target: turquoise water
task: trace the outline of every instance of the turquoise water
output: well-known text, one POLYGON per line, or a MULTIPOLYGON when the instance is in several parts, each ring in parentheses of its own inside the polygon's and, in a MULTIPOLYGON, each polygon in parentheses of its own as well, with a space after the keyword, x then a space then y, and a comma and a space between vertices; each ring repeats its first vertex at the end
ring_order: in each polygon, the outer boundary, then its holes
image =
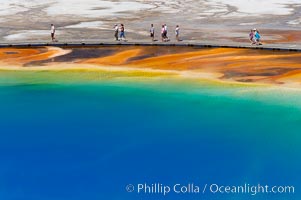
POLYGON ((204 199, 300 199, 301 161, 300 157, 301 149, 301 113, 300 94, 294 90, 290 92, 263 88, 236 86, 225 86, 217 84, 182 82, 178 80, 132 81, 114 80, 95 83, 71 84, 38 83, 1 85, 0 90, 0 125, 1 129, 0 140, 0 199, 56 200, 103 199, 121 200, 162 199, 183 199, 187 200, 204 199), (135 187, 140 183, 172 185, 179 183, 185 185, 191 183, 202 186, 206 184, 235 185, 251 184, 295 186, 295 194, 259 194, 255 196, 248 194, 213 194, 208 191, 203 194, 146 194, 126 191, 126 186, 132 183, 135 187))

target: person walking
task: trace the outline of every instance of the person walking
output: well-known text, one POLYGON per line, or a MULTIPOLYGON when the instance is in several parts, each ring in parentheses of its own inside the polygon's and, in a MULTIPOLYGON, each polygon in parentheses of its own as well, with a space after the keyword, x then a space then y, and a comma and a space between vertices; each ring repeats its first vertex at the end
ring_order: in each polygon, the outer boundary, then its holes
POLYGON ((252 45, 256 44, 255 37, 254 29, 252 29, 249 34, 249 39, 251 43, 251 45, 252 45))
POLYGON ((119 28, 117 24, 115 24, 114 29, 114 36, 116 41, 120 40, 118 38, 119 28))
POLYGON ((166 24, 164 24, 164 35, 165 41, 169 41, 168 34, 167 36, 168 32, 168 29, 166 24))
POLYGON ((150 32, 150 36, 153 42, 154 40, 155 42, 154 38, 155 34, 155 30, 153 24, 151 24, 150 32))
POLYGON ((125 35, 125 29, 123 24, 121 24, 120 27, 120 40, 126 40, 125 35))
POLYGON ((51 30, 50 28, 51 34, 51 39, 53 43, 55 40, 55 30, 56 32, 54 24, 51 24, 51 30))
POLYGON ((161 32, 161 38, 162 42, 165 42, 165 38, 166 40, 165 35, 165 29, 164 25, 162 25, 161 32))
POLYGON ((175 29, 176 40, 179 41, 180 41, 179 37, 180 29, 178 24, 175 29))
POLYGON ((255 33, 254 38, 255 36, 256 45, 262 45, 261 40, 261 36, 258 30, 256 29, 254 29, 255 33))

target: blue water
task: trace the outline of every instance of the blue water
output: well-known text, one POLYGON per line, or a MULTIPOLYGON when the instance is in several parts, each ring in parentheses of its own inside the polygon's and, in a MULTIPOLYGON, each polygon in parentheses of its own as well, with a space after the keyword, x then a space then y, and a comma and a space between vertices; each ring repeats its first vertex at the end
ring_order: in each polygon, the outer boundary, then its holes
POLYGON ((102 199, 123 200, 165 199, 169 200, 222 199, 300 199, 301 162, 300 158, 301 148, 301 110, 297 105, 281 104, 273 97, 259 92, 254 95, 246 93, 240 97, 234 93, 243 89, 237 88, 229 89, 210 86, 180 87, 178 82, 163 86, 159 83, 137 84, 119 81, 111 83, 107 82, 88 84, 21 84, 0 87, 0 200, 98 200, 102 199), (135 187, 141 183, 153 184, 158 183, 172 186, 177 183, 185 185, 192 183, 203 187, 205 184, 238 185, 248 184, 291 185, 295 186, 295 194, 261 194, 254 196, 247 194, 213 194, 208 191, 200 194, 177 194, 171 193, 165 196, 161 194, 139 194, 135 191, 131 193, 126 191, 126 186, 132 183, 135 187))

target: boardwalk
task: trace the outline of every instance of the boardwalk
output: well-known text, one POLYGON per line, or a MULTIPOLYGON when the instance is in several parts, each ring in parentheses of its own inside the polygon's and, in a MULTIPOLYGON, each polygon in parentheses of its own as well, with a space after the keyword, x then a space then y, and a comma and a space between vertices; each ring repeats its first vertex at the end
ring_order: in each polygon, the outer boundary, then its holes
POLYGON ((160 46, 164 47, 171 46, 186 46, 205 48, 203 47, 212 48, 241 48, 256 49, 269 50, 290 51, 301 51, 301 44, 266 44, 258 46, 254 45, 250 45, 249 43, 221 42, 192 41, 172 42, 174 41, 168 42, 158 42, 160 41, 153 42, 145 40, 144 41, 138 40, 140 41, 127 41, 129 42, 121 41, 113 41, 109 40, 105 41, 87 40, 81 41, 63 41, 55 42, 45 41, 14 43, 0 43, 0 48, 11 47, 39 47, 46 46, 69 47, 98 46, 113 46, 117 45, 122 46, 160 46))

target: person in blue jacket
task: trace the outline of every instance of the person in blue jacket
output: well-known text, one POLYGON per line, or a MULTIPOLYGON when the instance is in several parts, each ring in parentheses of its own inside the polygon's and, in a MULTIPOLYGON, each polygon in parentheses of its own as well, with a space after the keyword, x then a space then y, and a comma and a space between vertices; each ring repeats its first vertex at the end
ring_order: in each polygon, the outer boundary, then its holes
POLYGON ((254 33, 256 33, 254 35, 256 43, 256 45, 262 45, 261 40, 261 36, 258 30, 256 29, 254 29, 254 33))

